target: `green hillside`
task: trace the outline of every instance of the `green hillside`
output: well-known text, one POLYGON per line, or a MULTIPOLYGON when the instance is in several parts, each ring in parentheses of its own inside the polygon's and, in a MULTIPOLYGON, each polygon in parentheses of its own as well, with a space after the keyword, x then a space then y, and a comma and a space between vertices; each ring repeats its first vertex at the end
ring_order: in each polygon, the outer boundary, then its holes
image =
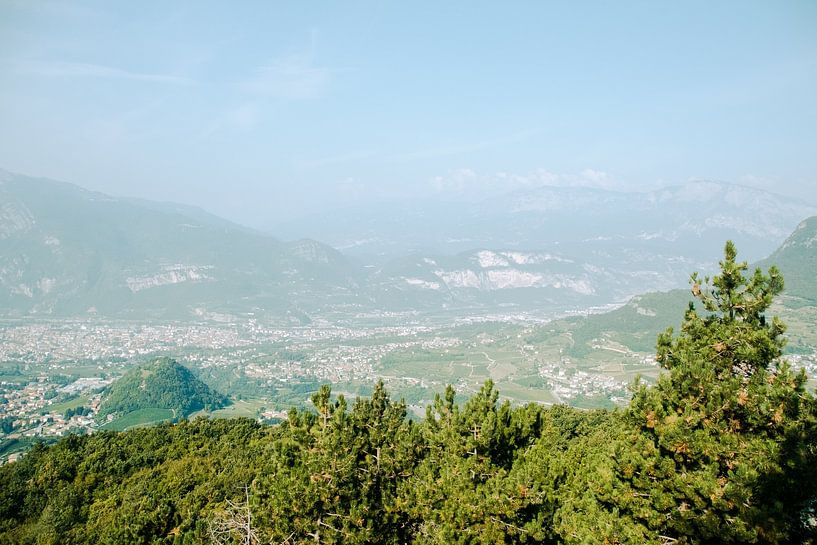
POLYGON ((817 306, 817 215, 803 221, 778 249, 767 258, 760 262, 758 266, 767 267, 774 264, 779 267, 784 276, 786 284, 786 295, 790 298, 802 299, 798 301, 789 301, 790 306, 799 304, 817 306))
MULTIPOLYGON (((569 355, 579 358, 586 356, 593 350, 593 340, 604 339, 619 343, 636 352, 654 353, 656 336, 668 326, 678 327, 682 320, 684 310, 693 299, 689 290, 674 290, 667 292, 649 293, 635 297, 622 307, 610 312, 565 320, 558 325, 572 334, 573 344, 568 350, 569 355)), ((817 348, 817 323, 814 318, 817 304, 817 217, 812 217, 802 222, 780 247, 769 257, 751 267, 764 269, 776 264, 786 281, 783 296, 778 299, 773 309, 789 323, 789 347, 800 352, 805 345, 817 348)))
MULTIPOLYGON (((100 407, 99 415, 101 419, 112 413, 124 420, 138 411, 138 415, 148 414, 153 421, 171 418, 183 418, 198 410, 213 410, 225 406, 228 402, 226 397, 210 388, 192 374, 190 370, 167 357, 162 357, 133 369, 112 384, 100 407)), ((131 418, 133 425, 140 422, 131 418)))
MULTIPOLYGON (((747 279, 730 243, 722 272, 695 295, 709 313, 688 312, 679 333, 660 337, 656 357, 664 372, 655 385, 637 384, 628 405, 614 411, 584 411, 568 407, 502 404, 491 380, 459 405, 453 387, 435 397, 422 420, 408 419, 406 403, 393 401, 379 382, 369 397, 349 402, 323 385, 313 397, 311 410, 291 410, 283 423, 269 427, 248 419, 202 419, 123 432, 66 437, 53 447, 36 446, 19 461, 0 467, 0 543, 162 543, 423 544, 488 544, 618 545, 748 543, 768 545, 814 544, 817 534, 817 402, 805 387, 806 375, 778 362, 784 342, 782 322, 766 313, 783 286, 774 272, 747 279)), ((136 371, 125 384, 137 390, 151 379, 151 368, 136 371)), ((163 368, 176 369, 167 359, 163 368)))
POLYGON ((603 336, 627 347, 634 351, 650 353, 654 351, 657 334, 670 324, 677 327, 683 317, 683 310, 693 298, 688 290, 674 290, 669 292, 649 293, 633 297, 627 304, 610 312, 567 320, 565 323, 573 338, 573 344, 568 351, 571 356, 578 357, 585 356, 591 349, 592 341, 603 336))

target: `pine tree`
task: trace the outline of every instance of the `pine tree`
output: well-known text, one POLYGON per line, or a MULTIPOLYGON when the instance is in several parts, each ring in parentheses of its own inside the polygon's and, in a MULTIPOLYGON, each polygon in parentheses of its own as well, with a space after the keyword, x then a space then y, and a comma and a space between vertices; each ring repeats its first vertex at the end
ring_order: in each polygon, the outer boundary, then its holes
POLYGON ((640 451, 635 458, 617 465, 629 483, 634 501, 624 503, 628 512, 667 539, 682 542, 733 542, 784 543, 804 531, 803 518, 815 496, 815 399, 805 389, 806 377, 803 371, 795 373, 782 357, 785 327, 776 316, 770 320, 765 315, 774 297, 783 292, 783 278, 774 266, 765 274, 759 269, 747 278, 747 263, 738 261, 734 243, 727 242, 720 274, 711 279, 692 274, 692 295, 700 301, 705 312, 701 315, 691 303, 678 336, 670 328, 658 337, 657 360, 667 371, 654 387, 638 386, 628 412, 630 422, 639 432, 631 451, 640 451))

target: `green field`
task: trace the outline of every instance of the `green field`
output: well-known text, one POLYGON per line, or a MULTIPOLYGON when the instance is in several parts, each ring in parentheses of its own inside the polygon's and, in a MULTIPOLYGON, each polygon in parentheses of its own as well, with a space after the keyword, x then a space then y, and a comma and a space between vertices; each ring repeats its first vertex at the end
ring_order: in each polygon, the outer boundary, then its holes
POLYGON ((403 388, 410 390, 412 400, 424 399, 429 400, 443 391, 446 385, 452 384, 460 395, 469 395, 477 392, 486 380, 492 380, 503 398, 519 403, 533 402, 547 404, 558 402, 539 375, 539 367, 542 361, 558 360, 561 349, 568 345, 569 337, 548 332, 544 334, 537 327, 501 324, 482 324, 435 333, 447 337, 460 339, 460 344, 452 348, 395 351, 382 358, 377 371, 386 381, 397 397, 401 396, 403 388))
POLYGON ((24 382, 28 382, 36 373, 32 371, 24 371, 26 365, 18 362, 0 362, 0 381, 11 382, 9 383, 24 382))
POLYGON ((89 400, 87 396, 77 396, 79 397, 74 397, 67 400, 49 405, 44 408, 44 412, 55 413, 63 413, 69 409, 74 409, 87 404, 89 400))
POLYGON ((142 426, 149 425, 171 420, 174 418, 173 410, 156 408, 148 408, 146 409, 141 409, 130 412, 115 420, 102 426, 102 429, 106 429, 118 431, 123 431, 127 429, 142 426))
POLYGON ((506 399, 514 402, 523 403, 532 402, 549 405, 558 402, 552 394, 546 387, 535 388, 514 383, 506 383, 501 384, 499 391, 502 399, 506 399))
POLYGON ((207 413, 200 412, 192 414, 191 418, 208 414, 213 418, 234 418, 238 417, 257 418, 263 407, 270 407, 269 401, 260 399, 252 399, 250 400, 236 400, 229 406, 207 413))

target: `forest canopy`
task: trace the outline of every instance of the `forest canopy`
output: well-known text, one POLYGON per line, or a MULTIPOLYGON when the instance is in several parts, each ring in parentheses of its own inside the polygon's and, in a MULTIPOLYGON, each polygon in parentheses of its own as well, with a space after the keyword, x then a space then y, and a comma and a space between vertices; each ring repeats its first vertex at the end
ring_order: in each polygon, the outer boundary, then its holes
POLYGON ((750 272, 729 242, 718 274, 710 279, 692 275, 692 293, 698 302, 687 307, 680 331, 667 330, 658 337, 656 356, 665 371, 654 385, 636 382, 628 407, 612 411, 582 411, 564 406, 514 405, 500 401, 491 381, 460 406, 451 387, 436 398, 421 421, 408 419, 405 402, 392 400, 380 382, 371 396, 350 402, 324 386, 313 397, 314 410, 292 410, 284 423, 270 427, 247 419, 185 421, 129 431, 67 437, 52 447, 36 446, 24 458, 0 469, 0 543, 582 543, 675 544, 710 543, 814 543, 817 490, 817 403, 805 387, 806 377, 781 358, 786 326, 765 312, 784 286, 778 269, 750 272))

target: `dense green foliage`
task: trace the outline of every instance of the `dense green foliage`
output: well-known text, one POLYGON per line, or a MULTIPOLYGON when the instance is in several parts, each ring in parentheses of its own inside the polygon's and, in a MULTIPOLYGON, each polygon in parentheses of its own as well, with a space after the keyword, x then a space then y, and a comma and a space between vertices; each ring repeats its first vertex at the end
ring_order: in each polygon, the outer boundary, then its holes
POLYGON ((101 417, 111 414, 125 415, 135 411, 149 409, 163 409, 171 411, 178 418, 185 417, 198 410, 204 409, 211 410, 223 407, 227 402, 225 396, 214 391, 193 375, 191 371, 170 358, 163 357, 154 360, 131 370, 111 385, 99 412, 101 417))
POLYGON ((83 406, 79 406, 75 408, 68 408, 64 413, 64 418, 69 419, 75 416, 85 416, 91 414, 91 408, 83 406))
POLYGON ((690 305, 678 335, 668 329, 658 340, 658 359, 666 371, 655 386, 636 384, 632 402, 626 410, 588 412, 569 408, 501 405, 491 382, 459 406, 451 387, 435 400, 420 423, 407 419, 405 403, 392 401, 379 383, 369 397, 350 404, 341 396, 333 399, 326 385, 313 396, 313 411, 292 411, 282 424, 268 427, 248 420, 198 420, 119 433, 101 432, 89 437, 70 437, 49 448, 36 447, 20 461, 0 468, 0 543, 522 543, 609 544, 814 543, 817 496, 817 411, 814 397, 804 389, 805 377, 780 360, 784 326, 764 313, 783 286, 777 269, 745 277, 746 264, 736 262, 734 248, 728 243, 721 274, 710 281, 693 277, 693 294, 704 307, 701 315, 690 305))

